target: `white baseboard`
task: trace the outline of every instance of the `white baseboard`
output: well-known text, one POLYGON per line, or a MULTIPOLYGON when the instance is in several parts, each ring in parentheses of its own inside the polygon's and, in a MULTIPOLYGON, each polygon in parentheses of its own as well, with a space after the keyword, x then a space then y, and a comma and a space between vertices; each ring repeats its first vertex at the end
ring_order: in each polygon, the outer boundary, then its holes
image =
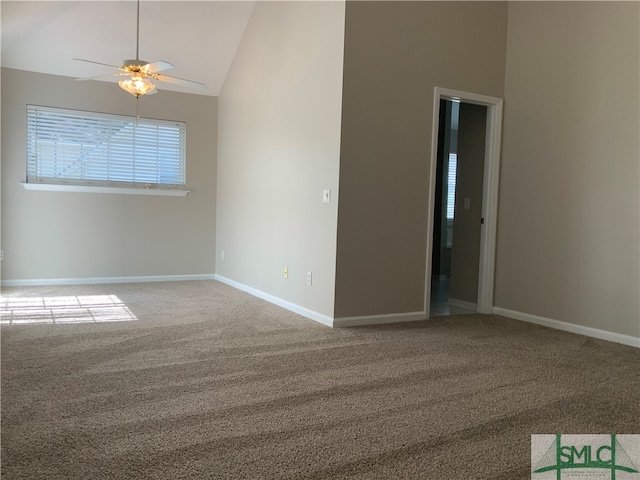
POLYGON ((254 288, 235 281, 217 274, 214 276, 215 280, 250 294, 256 297, 295 313, 330 327, 334 326, 334 320, 330 317, 311 310, 275 296, 254 288))
POLYGON ((419 312, 414 312, 390 314, 379 315, 361 316, 335 318, 333 322, 333 327, 346 327, 361 326, 383 324, 404 322, 426 320, 427 316, 423 310, 419 312))
POLYGON ((447 302, 449 306, 461 308, 468 310, 470 310, 476 312, 478 311, 477 304, 478 303, 473 303, 453 298, 449 298, 447 302))
POLYGON ((493 311, 494 314, 503 316, 556 329, 604 340, 640 348, 640 338, 594 328, 574 324, 520 312, 494 306, 493 311))
POLYGON ((315 321, 331 327, 345 327, 371 325, 387 323, 392 323, 421 320, 425 320, 426 316, 425 312, 418 312, 382 315, 334 318, 324 315, 267 293, 217 274, 216 273, 215 279, 230 286, 298 314, 315 321))
POLYGON ((171 275, 147 276, 100 277, 70 278, 44 279, 4 280, 1 281, 2 286, 11 287, 36 286, 50 286, 100 284, 127 283, 154 282, 201 280, 214 280, 214 274, 191 274, 189 275, 171 275))

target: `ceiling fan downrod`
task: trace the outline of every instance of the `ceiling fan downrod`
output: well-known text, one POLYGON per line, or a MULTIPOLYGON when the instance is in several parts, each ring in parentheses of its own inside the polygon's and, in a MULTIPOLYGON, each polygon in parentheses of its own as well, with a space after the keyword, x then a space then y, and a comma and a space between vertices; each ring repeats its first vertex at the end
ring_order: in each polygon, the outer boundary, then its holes
POLYGON ((136 60, 139 60, 139 44, 140 32, 139 34, 140 26, 140 0, 137 0, 137 19, 136 40, 136 60))

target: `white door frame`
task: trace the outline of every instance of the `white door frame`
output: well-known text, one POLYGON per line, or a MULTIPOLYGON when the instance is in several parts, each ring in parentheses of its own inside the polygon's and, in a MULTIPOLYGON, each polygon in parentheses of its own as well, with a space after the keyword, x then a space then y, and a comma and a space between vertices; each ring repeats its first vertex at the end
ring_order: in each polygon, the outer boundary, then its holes
POLYGON ((440 100, 451 100, 487 106, 487 114, 483 188, 482 215, 484 222, 481 228, 479 274, 477 308, 479 313, 493 313, 493 304, 497 219, 502 121, 503 100, 499 98, 448 89, 435 86, 434 93, 434 100, 429 194, 428 201, 428 228, 427 243, 425 291, 425 313, 429 319, 431 288, 433 240, 436 172, 437 166, 439 120, 440 110, 440 100))

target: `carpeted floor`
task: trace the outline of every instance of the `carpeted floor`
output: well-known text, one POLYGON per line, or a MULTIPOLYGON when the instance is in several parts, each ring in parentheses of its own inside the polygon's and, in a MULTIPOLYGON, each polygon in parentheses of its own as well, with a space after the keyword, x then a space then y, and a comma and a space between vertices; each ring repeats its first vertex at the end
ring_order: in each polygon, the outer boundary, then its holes
POLYGON ((214 281, 3 289, 2 303, 2 479, 214 479, 472 479, 510 480, 530 478, 530 435, 534 433, 640 433, 640 350, 498 317, 477 315, 437 318, 425 322, 332 330, 214 281))

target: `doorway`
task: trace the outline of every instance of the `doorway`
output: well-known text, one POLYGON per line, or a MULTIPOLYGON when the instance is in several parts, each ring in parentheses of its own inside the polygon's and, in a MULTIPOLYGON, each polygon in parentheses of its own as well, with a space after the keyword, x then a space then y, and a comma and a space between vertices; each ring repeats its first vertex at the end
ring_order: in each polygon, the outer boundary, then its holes
POLYGON ((495 242, 497 219, 497 197, 502 106, 502 99, 463 92, 436 88, 434 96, 434 119, 432 137, 431 179, 429 199, 429 229, 427 252, 425 307, 429 317, 474 312, 491 313, 493 309, 495 242))

